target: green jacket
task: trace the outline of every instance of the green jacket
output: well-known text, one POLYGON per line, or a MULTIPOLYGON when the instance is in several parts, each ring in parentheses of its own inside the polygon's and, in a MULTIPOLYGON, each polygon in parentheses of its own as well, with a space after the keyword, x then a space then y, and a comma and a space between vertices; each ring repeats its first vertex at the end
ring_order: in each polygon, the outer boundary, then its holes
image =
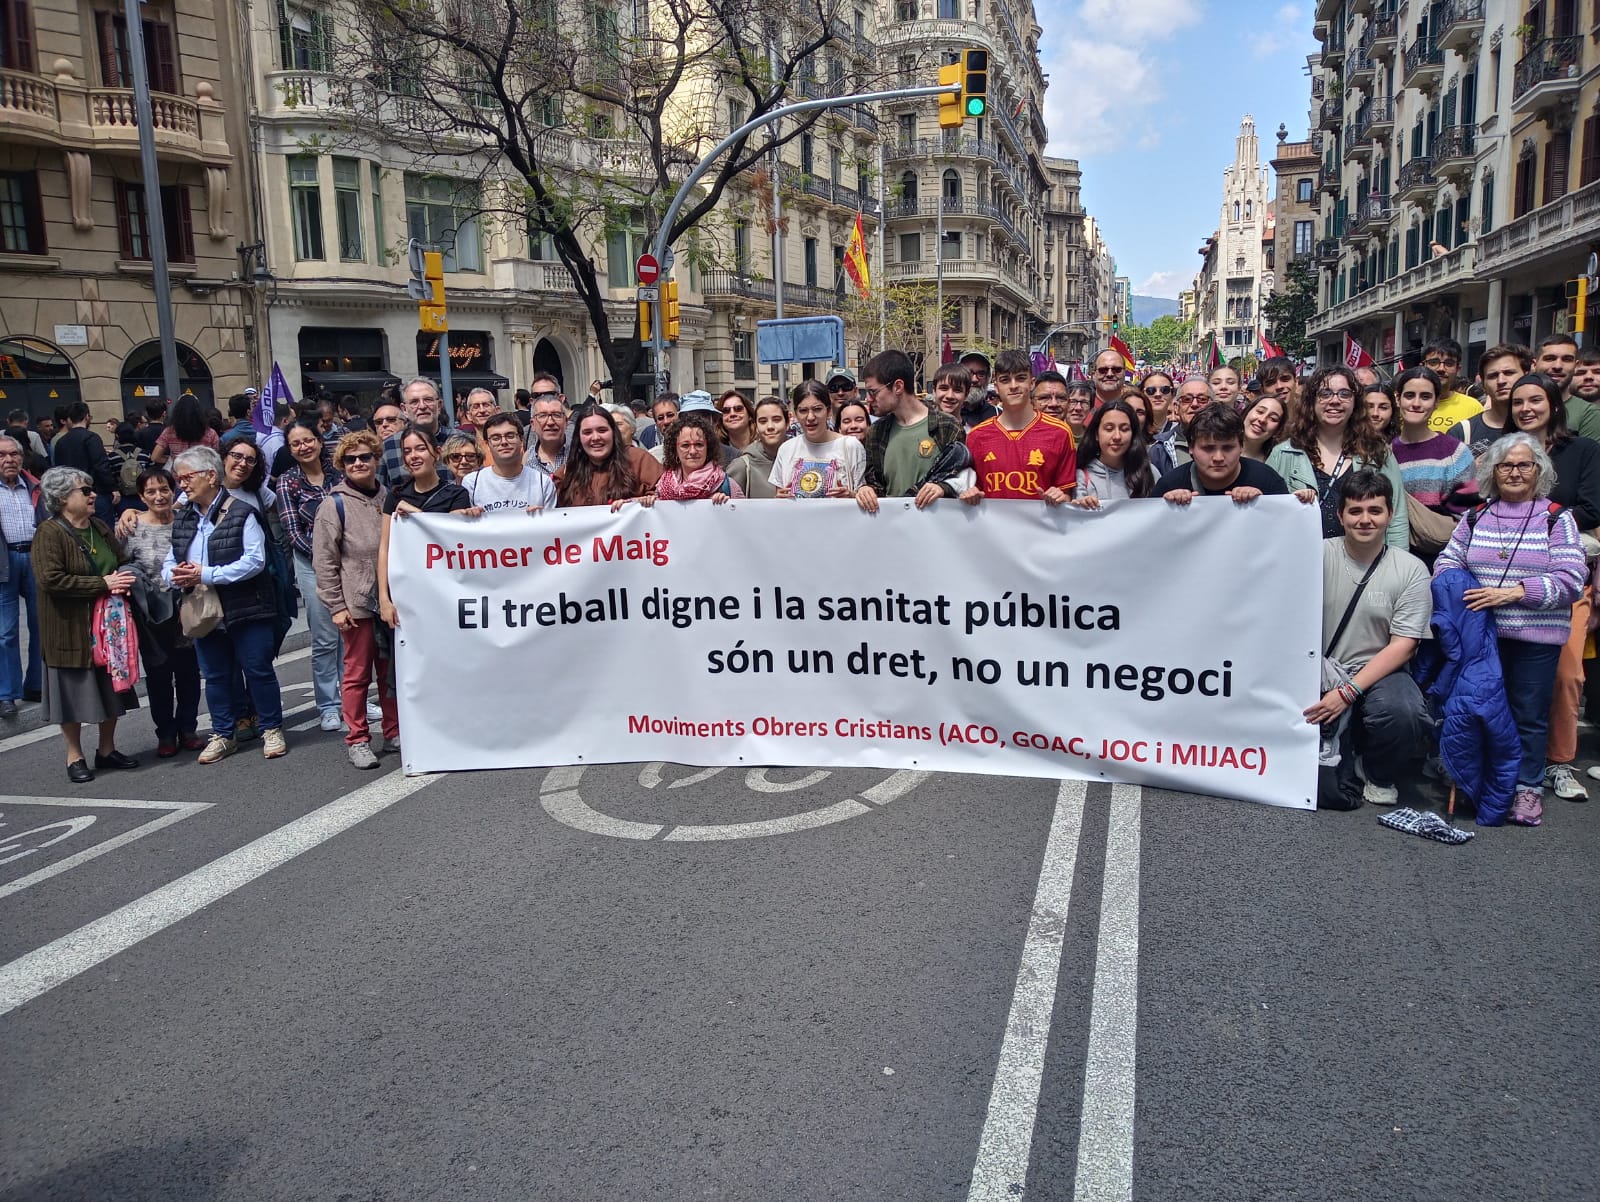
MULTIPOLYGON (((54 519, 39 524, 32 545, 32 567, 37 587, 41 654, 44 664, 56 668, 87 668, 92 666, 91 621, 96 600, 109 591, 103 576, 96 572, 75 535, 54 519)), ((102 537, 116 549, 119 563, 126 562, 127 556, 109 529, 97 519, 91 519, 102 537)))
MULTIPOLYGON (((1308 455, 1288 442, 1282 442, 1273 448, 1267 459, 1267 465, 1279 474, 1292 492, 1307 488, 1315 489, 1317 485, 1314 468, 1308 455)), ((1386 532, 1385 539, 1387 545, 1409 551, 1409 524, 1407 498, 1402 478, 1396 461, 1390 455, 1381 467, 1376 469, 1390 481, 1394 497, 1394 516, 1386 532)), ((1358 458, 1352 465, 1352 470, 1372 467, 1371 463, 1358 458)))

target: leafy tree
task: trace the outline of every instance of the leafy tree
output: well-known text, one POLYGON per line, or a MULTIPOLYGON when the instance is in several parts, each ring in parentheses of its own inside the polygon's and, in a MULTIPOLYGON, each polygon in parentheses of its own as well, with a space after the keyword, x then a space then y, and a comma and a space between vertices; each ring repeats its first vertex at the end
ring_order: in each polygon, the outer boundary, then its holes
POLYGON ((1166 363, 1175 360, 1192 333, 1192 324, 1181 321, 1174 315, 1164 315, 1154 319, 1148 326, 1131 326, 1125 328, 1126 340, 1137 357, 1152 363, 1166 363))
MULTIPOLYGON (((934 283, 908 282, 881 284, 874 280, 873 292, 863 299, 848 282, 839 310, 846 323, 846 343, 854 347, 862 363, 878 350, 891 347, 906 350, 921 375, 927 363, 937 366, 941 349, 938 332, 940 328, 949 329, 954 323, 957 308, 954 298, 947 295, 943 309, 943 324, 937 320, 937 287, 934 283), (884 323, 881 340, 878 288, 884 289, 884 323)), ((958 352, 985 347, 974 347, 970 338, 952 334, 952 347, 958 352)))
POLYGON ((1302 256, 1292 260, 1282 275, 1283 285, 1262 305, 1262 313, 1271 325, 1270 339, 1289 357, 1298 360, 1314 355, 1316 348, 1315 341, 1307 336, 1306 327, 1317 313, 1317 294, 1316 279, 1310 261, 1302 256))
MULTIPOLYGON (((655 234, 681 181, 736 122, 769 112, 796 98, 871 89, 870 65, 850 28, 853 10, 836 0, 667 0, 632 6, 613 0, 349 0, 327 54, 328 94, 309 97, 307 130, 318 147, 344 143, 368 147, 381 137, 412 156, 411 171, 455 190, 453 219, 413 234, 450 245, 467 222, 479 217, 482 242, 516 258, 523 239, 543 241, 565 267, 613 378, 626 381, 642 367, 646 349, 634 341, 635 306, 611 294, 633 284, 631 262, 655 234), (631 268, 622 280, 596 263, 611 243, 631 268)), ((852 115, 842 109, 794 117, 738 140, 702 180, 668 230, 681 266, 736 266, 731 251, 731 218, 759 218, 740 178, 823 121, 848 125, 852 115)), ((785 188, 804 185, 781 177, 785 188)))

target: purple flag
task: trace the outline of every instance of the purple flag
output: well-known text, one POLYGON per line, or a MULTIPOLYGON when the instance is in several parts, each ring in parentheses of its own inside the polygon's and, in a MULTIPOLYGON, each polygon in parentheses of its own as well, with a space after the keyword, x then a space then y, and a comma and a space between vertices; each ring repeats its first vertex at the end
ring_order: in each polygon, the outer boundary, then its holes
POLYGON ((1045 352, 1036 351, 1031 354, 1033 376, 1037 376, 1046 371, 1054 370, 1055 365, 1051 356, 1045 352))
POLYGON ((278 364, 274 360, 270 378, 266 386, 257 397, 250 414, 251 424, 259 434, 265 435, 273 430, 276 424, 276 410, 280 403, 293 407, 295 399, 278 364))

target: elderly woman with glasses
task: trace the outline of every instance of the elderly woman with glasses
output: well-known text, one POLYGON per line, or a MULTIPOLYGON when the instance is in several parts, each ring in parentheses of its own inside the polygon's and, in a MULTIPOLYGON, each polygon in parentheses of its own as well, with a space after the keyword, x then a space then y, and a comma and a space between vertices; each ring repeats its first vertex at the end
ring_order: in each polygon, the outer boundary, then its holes
POLYGON ((439 461, 446 465, 455 479, 460 480, 483 466, 484 451, 474 434, 458 433, 447 438, 440 449, 439 461))
POLYGON ((214 450, 198 446, 180 454, 174 462, 176 483, 189 499, 175 514, 171 546, 162 568, 163 582, 192 596, 200 585, 215 590, 223 616, 215 628, 195 640, 214 733, 198 759, 201 764, 215 763, 237 751, 237 725, 249 697, 259 718, 266 759, 286 756, 281 693, 273 665, 278 617, 274 586, 267 567, 267 531, 260 510, 226 490, 224 463, 214 450))
POLYGON ((1519 741, 1519 759, 1509 821, 1530 826, 1541 823, 1550 717, 1558 664, 1570 636, 1572 605, 1581 595, 1588 575, 1574 511, 1550 502, 1557 473, 1541 441, 1526 433, 1513 433, 1494 442, 1479 461, 1477 483, 1485 502, 1462 518, 1434 566, 1436 608, 1443 608, 1447 598, 1468 611, 1491 611, 1504 690, 1519 741))
POLYGON ((125 602, 115 607, 101 606, 102 598, 126 598, 135 583, 135 573, 122 567, 128 558, 107 526, 94 516, 95 493, 92 477, 76 468, 58 467, 46 472, 40 482, 40 505, 51 517, 37 526, 32 543, 32 564, 38 592, 40 643, 44 667, 42 699, 44 721, 61 726, 69 780, 78 785, 95 780, 95 771, 138 768, 138 761, 115 749, 115 733, 118 717, 139 705, 124 664, 96 665, 94 658, 97 625, 111 635, 131 628, 132 616, 125 602), (89 766, 80 742, 84 723, 98 724, 98 746, 93 770, 89 766))
POLYGON ((1410 527, 1403 479, 1388 444, 1358 410, 1358 382, 1347 367, 1323 368, 1310 378, 1305 390, 1308 403, 1293 406, 1287 438, 1273 446, 1265 461, 1302 500, 1320 503, 1324 539, 1342 536, 1335 485, 1344 474, 1363 468, 1380 471, 1390 482, 1395 500, 1393 517, 1385 533, 1386 545, 1403 550, 1410 546, 1410 527))

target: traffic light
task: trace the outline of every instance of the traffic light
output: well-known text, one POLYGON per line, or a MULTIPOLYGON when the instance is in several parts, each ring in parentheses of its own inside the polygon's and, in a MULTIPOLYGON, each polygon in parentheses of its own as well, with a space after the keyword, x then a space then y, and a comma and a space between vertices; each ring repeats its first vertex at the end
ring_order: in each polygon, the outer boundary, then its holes
POLYGON ((988 90, 988 51, 984 49, 967 49, 962 52, 961 72, 962 78, 961 110, 965 117, 981 117, 986 114, 988 90))
POLYGON ((664 340, 674 342, 679 338, 680 322, 680 310, 678 294, 678 282, 674 279, 661 283, 661 300, 663 307, 664 340))
MULTIPOLYGON (((442 253, 435 251, 424 251, 422 255, 420 287, 411 287, 411 294, 419 297, 419 328, 424 331, 437 333, 448 331, 448 325, 442 262, 442 253)), ((413 271, 415 276, 417 265, 414 255, 413 260, 413 271)))
POLYGON ((1588 303, 1588 276, 1581 276, 1566 282, 1565 292, 1568 302, 1569 318, 1568 331, 1579 339, 1580 345, 1585 332, 1588 303))
MULTIPOLYGON (((964 119, 961 95, 954 93, 939 95, 939 124, 942 129, 959 128, 962 124, 964 119)), ((939 86, 961 85, 962 81, 962 64, 958 61, 939 68, 939 86)))
POLYGON ((641 300, 637 302, 638 316, 638 337, 643 342, 648 342, 653 336, 653 329, 651 303, 645 300, 641 300))

